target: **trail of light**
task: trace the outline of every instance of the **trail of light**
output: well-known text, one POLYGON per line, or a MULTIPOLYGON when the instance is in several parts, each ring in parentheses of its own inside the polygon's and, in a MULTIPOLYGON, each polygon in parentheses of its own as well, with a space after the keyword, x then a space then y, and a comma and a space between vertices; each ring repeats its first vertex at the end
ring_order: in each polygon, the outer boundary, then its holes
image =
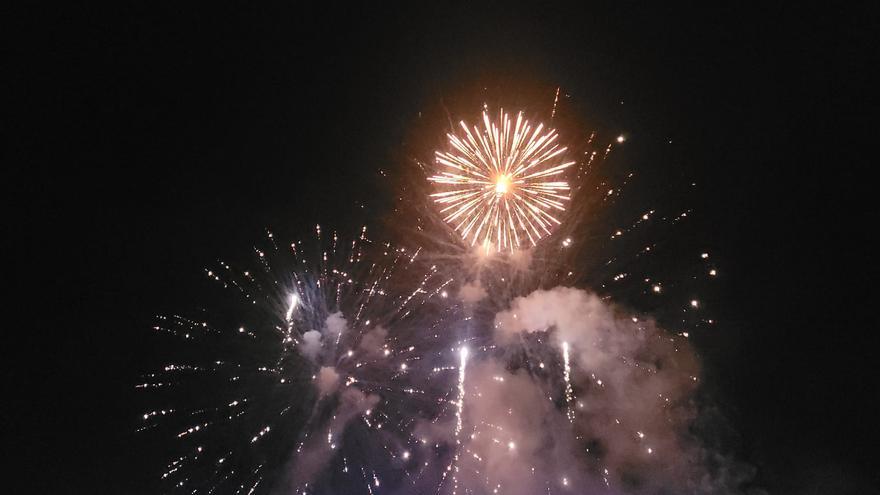
POLYGON ((289 305, 287 311, 285 315, 286 320, 289 324, 291 322, 293 313, 299 303, 299 299, 298 295, 294 293, 290 295, 289 301, 289 305))
POLYGON ((567 416, 570 422, 574 423, 574 411, 572 406, 573 400, 573 392, 571 384, 570 375, 571 370, 570 367, 569 346, 568 342, 563 342, 564 373, 565 389, 565 395, 567 407, 567 416))
POLYGON ((458 463, 461 449, 461 442, 460 435, 463 425, 462 419, 465 394, 465 388, 464 386, 466 374, 466 367, 468 356, 468 350, 465 346, 460 349, 460 360, 458 382, 458 397, 456 415, 456 425, 455 429, 456 451, 454 456, 453 495, 457 494, 458 484, 458 479, 457 474, 459 471, 459 467, 458 463))
POLYGON ((554 100, 553 106, 551 114, 551 118, 552 120, 555 116, 556 111, 559 98, 560 88, 561 87, 557 87, 555 95, 554 100))

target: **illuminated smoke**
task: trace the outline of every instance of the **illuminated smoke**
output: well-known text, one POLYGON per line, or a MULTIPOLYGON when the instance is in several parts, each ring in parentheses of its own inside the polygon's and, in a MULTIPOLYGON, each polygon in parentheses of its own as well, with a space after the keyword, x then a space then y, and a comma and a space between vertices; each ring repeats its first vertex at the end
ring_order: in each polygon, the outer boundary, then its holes
POLYGON ((339 383, 339 373, 332 367, 322 367, 319 371, 316 378, 316 385, 321 396, 325 396, 333 393, 337 390, 339 383))
POLYGON ((292 473, 287 485, 291 489, 284 493, 293 493, 293 489, 311 482, 322 472, 335 454, 335 445, 332 441, 332 432, 342 433, 351 421, 364 412, 376 406, 380 400, 377 395, 367 395, 357 389, 348 387, 341 392, 339 398, 339 403, 324 430, 329 432, 331 440, 328 444, 327 438, 315 434, 299 449, 308 455, 299 455, 293 459, 291 468, 286 471, 292 473))
MULTIPOLYGON (((665 332, 652 321, 628 315, 588 291, 558 286, 514 299, 508 309, 495 316, 495 337, 510 346, 518 345, 515 337, 523 333, 542 334, 563 354, 564 394, 565 405, 577 403, 566 419, 573 423, 578 440, 553 439, 557 446, 553 451, 555 476, 564 487, 582 484, 584 491, 607 481, 610 487, 625 493, 653 493, 659 490, 685 491, 695 493, 736 493, 735 478, 728 473, 745 469, 728 461, 714 461, 720 468, 706 460, 714 454, 699 443, 689 432, 697 416, 694 397, 698 381, 699 367, 694 353, 687 340, 665 332), (572 386, 586 392, 574 402, 572 386)), ((473 373, 469 383, 480 387, 482 394, 472 394, 468 409, 483 418, 496 418, 513 415, 543 417, 542 421, 557 424, 562 418, 551 420, 554 415, 562 416, 558 409, 539 405, 536 396, 546 395, 540 382, 519 373, 512 374, 498 365, 492 372, 504 378, 501 382, 473 373), (503 393, 489 394, 492 389, 503 388, 503 393), (517 404, 510 414, 505 409, 510 404, 517 404)), ((514 421, 504 426, 508 437, 516 446, 517 456, 530 455, 526 445, 547 445, 550 430, 524 420, 519 428, 514 421)), ((477 451, 485 466, 502 460, 505 450, 478 445, 464 447, 477 451)), ((546 460, 550 454, 538 448, 525 461, 538 471, 547 469, 546 460)), ((499 469, 498 479, 517 480, 517 486, 529 486, 516 474, 499 469)), ((508 486, 504 494, 526 494, 535 492, 508 486)))
POLYGON ((340 310, 329 315, 325 321, 324 334, 335 339, 343 332, 347 329, 347 322, 340 310))
POLYGON ((300 346, 300 349, 303 355, 314 361, 316 360, 321 350, 322 342, 322 336, 320 332, 316 330, 311 330, 304 333, 302 337, 302 342, 300 346))
POLYGON ((374 358, 382 355, 385 348, 385 342, 388 335, 388 330, 381 326, 378 326, 364 334, 358 348, 368 356, 374 358))
POLYGON ((486 289, 480 284, 479 280, 467 283, 461 286, 459 293, 459 297, 462 301, 464 303, 468 305, 472 305, 484 299, 487 295, 486 289))

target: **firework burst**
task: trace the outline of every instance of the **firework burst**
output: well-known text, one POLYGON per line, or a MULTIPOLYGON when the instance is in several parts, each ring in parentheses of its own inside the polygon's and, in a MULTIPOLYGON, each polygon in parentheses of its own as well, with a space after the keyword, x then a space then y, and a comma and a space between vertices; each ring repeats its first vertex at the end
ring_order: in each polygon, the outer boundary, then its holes
POLYGON ((146 374, 136 387, 155 392, 160 402, 174 404, 145 411, 140 429, 161 432, 179 440, 162 475, 167 492, 207 493, 250 492, 259 489, 302 489, 312 485, 322 473, 300 458, 321 459, 321 468, 335 462, 343 476, 327 485, 364 486, 369 494, 383 477, 399 482, 419 483, 425 463, 414 463, 421 445, 412 434, 414 417, 438 415, 455 405, 448 388, 452 370, 434 365, 435 357, 424 350, 428 345, 447 345, 449 336, 438 328, 454 325, 455 308, 446 305, 446 288, 451 280, 442 276, 432 264, 420 262, 419 251, 371 241, 364 230, 355 240, 341 241, 334 232, 329 237, 316 227, 316 241, 278 246, 272 233, 254 250, 255 264, 243 269, 222 261, 204 274, 219 287, 223 306, 231 309, 231 315, 158 316, 154 330, 222 353, 205 362, 170 363, 155 372, 146 374), (392 461, 379 466, 370 459, 391 454, 392 461), (283 468, 292 448, 295 461, 283 468))
MULTIPOLYGON (((293 493, 311 495, 350 493, 523 494, 546 493, 645 493, 670 489, 695 493, 688 481, 710 479, 709 471, 678 462, 698 454, 679 433, 687 430, 699 370, 688 343, 689 331, 670 336, 655 320, 614 305, 614 298, 649 307, 668 300, 677 327, 695 330, 713 324, 703 304, 672 270, 660 275, 653 260, 664 252, 654 237, 686 220, 690 211, 623 208, 624 218, 608 213, 635 175, 631 172, 604 179, 590 172, 613 150, 590 135, 572 178, 579 202, 589 198, 596 207, 588 230, 564 226, 566 238, 525 251, 553 232, 570 201, 566 152, 554 131, 500 111, 495 122, 484 112, 482 127, 461 124, 462 135, 448 134, 450 149, 435 153, 439 170, 429 179, 437 189, 431 198, 468 245, 511 252, 511 256, 448 255, 442 229, 426 228, 423 242, 407 248, 370 240, 365 230, 346 242, 316 227, 314 240, 280 245, 271 233, 255 248, 252 262, 218 264, 205 272, 222 302, 199 314, 159 316, 155 329, 199 348, 144 375, 137 386, 152 397, 139 429, 171 439, 161 488, 170 493, 293 493), (581 250, 588 245, 594 254, 586 264, 581 250)), ((690 258, 707 280, 718 274, 706 251, 690 258)), ((679 252, 667 251, 667 259, 680 259, 679 252)))
POLYGON ((497 121, 492 121, 485 111, 482 117, 483 125, 470 127, 464 121, 460 122, 461 134, 448 133, 448 151, 435 151, 435 157, 439 172, 428 178, 438 190, 430 196, 440 207, 445 220, 471 245, 481 244, 488 250, 493 246, 497 251, 512 250, 534 245, 560 223, 558 215, 564 211, 569 200, 569 184, 564 179, 564 172, 576 162, 565 160, 566 147, 559 144, 557 132, 540 124, 534 126, 518 112, 514 120, 501 109, 497 121))

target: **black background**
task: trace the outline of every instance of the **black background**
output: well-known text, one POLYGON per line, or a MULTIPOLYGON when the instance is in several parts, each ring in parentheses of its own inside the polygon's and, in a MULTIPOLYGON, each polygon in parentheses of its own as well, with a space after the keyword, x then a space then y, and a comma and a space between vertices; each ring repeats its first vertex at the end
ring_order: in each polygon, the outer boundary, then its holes
POLYGON ((7 264, 11 267, 6 376, 15 391, 3 408, 3 423, 16 445, 5 449, 19 463, 12 480, 40 493, 52 488, 97 493, 151 493, 161 461, 157 446, 133 434, 141 408, 132 385, 156 355, 147 330, 150 315, 186 301, 202 268, 216 256, 248 245, 267 225, 285 224, 294 230, 348 216, 356 204, 377 194, 375 171, 396 160, 407 129, 424 106, 486 82, 522 79, 551 89, 558 85, 607 127, 673 137, 683 150, 681 166, 703 180, 704 243, 724 258, 724 332, 703 348, 710 383, 742 441, 745 460, 759 467, 759 481, 774 493, 865 493, 876 489, 876 328, 871 293, 877 273, 869 238, 878 222, 868 161, 876 124, 869 120, 877 96, 866 75, 876 60, 868 40, 878 23, 866 10, 837 8, 811 11, 777 5, 749 8, 640 8, 625 2, 603 7, 551 5, 380 9, 367 5, 309 12, 298 6, 158 6, 144 2, 126 6, 48 7, 23 13, 9 45, 13 57, 5 98, 23 113, 8 114, 3 125, 14 139, 7 149, 7 264))

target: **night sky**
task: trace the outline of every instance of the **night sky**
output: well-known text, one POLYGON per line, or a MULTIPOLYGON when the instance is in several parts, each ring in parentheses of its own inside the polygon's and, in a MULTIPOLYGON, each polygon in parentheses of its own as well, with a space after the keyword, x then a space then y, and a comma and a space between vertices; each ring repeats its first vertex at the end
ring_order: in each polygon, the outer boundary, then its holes
POLYGON ((35 492, 155 493, 164 458, 159 441, 133 433, 145 403, 133 388, 141 372, 163 359, 149 328, 152 315, 186 306, 202 284, 202 269, 221 255, 246 248, 269 226, 307 232, 315 222, 345 227, 384 216, 388 190, 376 170, 399 170, 406 161, 408 129, 423 110, 486 86, 507 97, 521 87, 545 89, 549 104, 558 85, 587 123, 629 136, 626 159, 658 179, 690 177, 701 186, 689 205, 697 212, 695 246, 711 251, 724 268, 715 310, 721 325, 715 337, 694 342, 706 365, 704 382, 737 436, 739 458, 757 467, 756 484, 775 494, 867 493, 877 489, 876 323, 870 296, 877 277, 875 251, 867 241, 879 220, 862 145, 876 124, 862 124, 876 96, 865 75, 876 58, 862 50, 876 24, 866 12, 836 8, 809 12, 777 5, 751 9, 642 9, 625 2, 609 7, 528 6, 483 8, 381 9, 366 7, 307 12, 300 7, 158 7, 152 3, 36 10, 23 15, 6 97, 24 108, 22 122, 4 122, 11 134, 7 203, 8 264, 24 275, 6 286, 20 298, 6 315, 21 321, 7 327, 7 377, 23 395, 5 403, 3 421, 18 447, 8 448, 19 465, 10 482, 35 492), (656 160, 648 143, 673 139, 674 152, 656 160))

